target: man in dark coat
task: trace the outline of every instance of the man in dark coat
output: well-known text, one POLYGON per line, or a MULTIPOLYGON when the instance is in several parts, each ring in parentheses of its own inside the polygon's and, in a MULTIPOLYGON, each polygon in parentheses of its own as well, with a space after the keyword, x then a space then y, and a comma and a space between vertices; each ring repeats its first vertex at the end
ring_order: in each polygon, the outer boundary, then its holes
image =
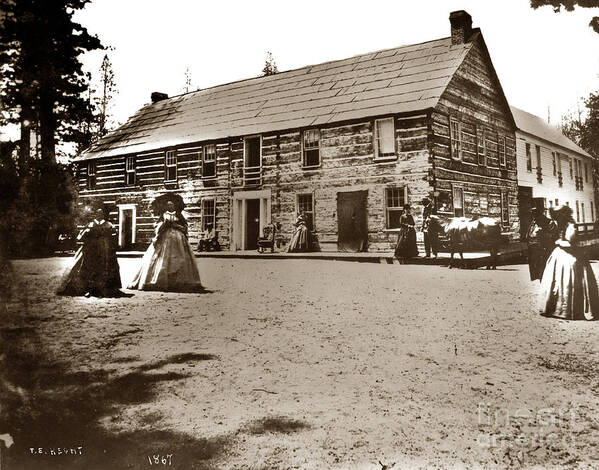
POLYGON ((439 225, 438 220, 436 220, 434 204, 429 198, 425 198, 421 201, 424 207, 423 214, 423 223, 422 227, 426 257, 430 257, 431 251, 436 259, 438 254, 439 234, 439 225))
POLYGON ((545 216, 542 209, 538 207, 531 208, 532 221, 527 231, 526 238, 528 246, 528 255, 529 271, 531 280, 541 280, 547 260, 555 246, 555 242, 558 236, 556 223, 551 219, 545 216))

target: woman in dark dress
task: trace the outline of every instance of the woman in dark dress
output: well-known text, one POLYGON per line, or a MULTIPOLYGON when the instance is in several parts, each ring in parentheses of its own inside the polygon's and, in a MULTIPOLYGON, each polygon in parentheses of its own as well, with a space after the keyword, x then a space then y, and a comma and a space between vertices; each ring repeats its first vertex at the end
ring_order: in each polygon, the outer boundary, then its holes
POLYGON ((530 280, 541 280, 547 260, 555 247, 555 242, 558 237, 556 222, 545 216, 540 209, 535 207, 531 210, 532 220, 526 235, 526 239, 528 247, 528 256, 530 280))
POLYGON ((411 208, 409 204, 406 204, 399 221, 400 225, 400 230, 397 245, 395 251, 395 256, 401 260, 417 257, 418 253, 414 218, 411 214, 411 208))
POLYGON ((117 234, 114 226, 107 220, 110 211, 107 205, 96 208, 93 221, 89 223, 87 227, 80 232, 77 239, 83 243, 75 255, 70 266, 66 271, 57 292, 58 295, 88 296, 106 297, 120 294, 121 282, 119 266, 116 254, 117 246, 117 234))
POLYGON ((287 252, 308 252, 312 251, 311 234, 309 230, 305 213, 301 212, 297 218, 295 225, 295 230, 290 241, 287 252))
POLYGON ((551 316, 569 320, 596 320, 599 316, 599 292, 595 276, 588 260, 577 242, 577 233, 572 214, 572 209, 566 205, 558 209, 551 209, 551 215, 557 225, 558 238, 555 243, 555 247, 546 264, 541 281, 540 308, 542 316, 551 316))

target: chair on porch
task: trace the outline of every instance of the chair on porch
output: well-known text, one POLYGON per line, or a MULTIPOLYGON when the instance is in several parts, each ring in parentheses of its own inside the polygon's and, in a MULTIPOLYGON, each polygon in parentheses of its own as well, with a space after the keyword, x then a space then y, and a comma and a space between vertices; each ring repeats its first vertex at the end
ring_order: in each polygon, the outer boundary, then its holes
POLYGON ((263 235, 261 238, 259 235, 257 242, 258 246, 257 251, 262 254, 266 248, 270 248, 270 252, 274 252, 276 228, 274 224, 267 224, 263 229, 263 235))

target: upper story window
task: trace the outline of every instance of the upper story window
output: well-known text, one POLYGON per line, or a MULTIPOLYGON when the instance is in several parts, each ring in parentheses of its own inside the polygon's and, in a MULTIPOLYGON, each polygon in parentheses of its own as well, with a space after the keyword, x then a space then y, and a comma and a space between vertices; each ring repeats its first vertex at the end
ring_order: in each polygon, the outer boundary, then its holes
POLYGON ((451 152, 451 157, 455 159, 462 160, 462 152, 461 129, 461 123, 454 119, 450 119, 450 130, 451 152))
POLYGON ((507 193, 503 192, 501 194, 501 219, 504 224, 509 224, 509 208, 508 197, 507 193))
POLYGON ((537 181, 542 184, 542 169, 541 152, 541 148, 539 145, 535 145, 536 157, 536 163, 537 181))
POLYGON ((165 181, 177 181, 177 154, 175 150, 167 151, 165 155, 165 173, 164 177, 165 181))
POLYGON ((216 144, 209 144, 204 146, 203 151, 202 174, 204 178, 212 177, 216 176, 216 144))
POLYGON ((244 153, 245 168, 261 167, 261 136, 256 136, 254 137, 249 137, 245 138, 244 153))
POLYGON ((126 185, 134 185, 136 181, 136 160, 135 156, 127 156, 125 163, 125 181, 126 185))
POLYGON ((303 148, 303 167, 315 167, 320 165, 320 129, 310 129, 304 131, 302 140, 303 148))
POLYGON ((525 145, 526 149, 526 169, 528 172, 532 172, 532 161, 531 148, 530 143, 526 143, 525 145))
POLYGON ((90 161, 89 163, 88 161, 87 172, 87 189, 91 190, 95 189, 96 185, 96 162, 94 161, 90 161))
POLYGON ((396 153, 395 144, 395 139, 394 118, 379 119, 375 120, 374 125, 374 151, 375 159, 383 159, 395 157, 396 153))
POLYGON ((485 141, 484 128, 477 125, 476 129, 477 161, 478 165, 486 165, 485 150, 485 141))
POLYGON ((553 171, 553 175, 556 176, 557 172, 557 166, 556 157, 556 153, 554 152, 552 152, 552 159, 553 171))
POLYGON ((464 199, 463 188, 455 186, 453 188, 453 201, 454 215, 457 217, 464 217, 464 199))
POLYGON ((386 203, 385 207, 386 215, 386 227, 389 229, 400 228, 400 217, 403 211, 403 207, 407 201, 407 187, 389 187, 385 189, 385 199, 386 203))
POLYGON ((499 136, 498 139, 498 148, 499 164, 502 166, 506 166, 506 137, 504 136, 499 136))
POLYGON ((570 179, 573 179, 573 159, 569 157, 568 159, 569 165, 569 169, 570 179))
POLYGON ((299 214, 304 213, 306 217, 308 229, 311 231, 314 230, 314 202, 312 193, 307 193, 303 194, 298 194, 297 199, 297 213, 299 214))
POLYGON ((584 165, 584 179, 585 183, 588 183, 588 163, 585 162, 584 165))

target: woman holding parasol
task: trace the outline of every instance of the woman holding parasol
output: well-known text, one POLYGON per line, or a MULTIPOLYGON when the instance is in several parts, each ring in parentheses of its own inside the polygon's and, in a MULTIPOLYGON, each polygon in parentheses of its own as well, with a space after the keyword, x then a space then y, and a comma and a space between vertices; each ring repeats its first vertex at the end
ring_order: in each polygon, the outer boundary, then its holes
POLYGON ((152 204, 153 213, 160 216, 155 226, 155 237, 144 255, 138 272, 129 286, 130 289, 187 292, 197 292, 203 290, 193 251, 187 237, 187 222, 182 213, 184 206, 183 200, 179 195, 172 193, 167 193, 155 199, 152 204))

